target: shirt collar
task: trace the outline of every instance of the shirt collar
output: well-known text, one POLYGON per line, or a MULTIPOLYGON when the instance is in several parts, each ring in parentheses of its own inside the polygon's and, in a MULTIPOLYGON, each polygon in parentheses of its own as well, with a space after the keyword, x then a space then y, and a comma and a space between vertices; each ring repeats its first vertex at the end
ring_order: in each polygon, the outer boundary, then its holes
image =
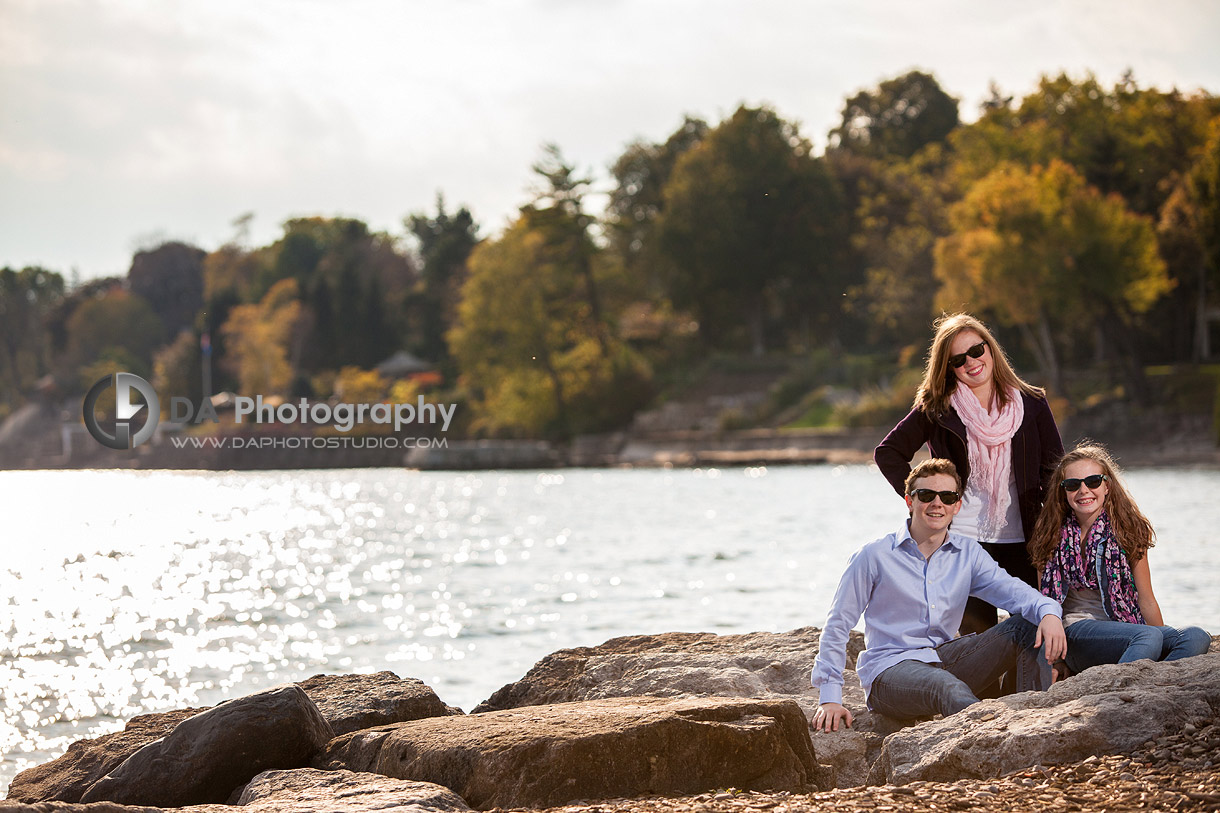
MULTIPOLYGON (((913 546, 918 547, 910 532, 910 520, 909 517, 903 523, 898 533, 894 535, 894 540, 892 544, 892 549, 896 549, 909 540, 913 546)), ((961 549, 969 540, 965 537, 955 533, 950 529, 942 546, 950 546, 954 548, 961 549)))

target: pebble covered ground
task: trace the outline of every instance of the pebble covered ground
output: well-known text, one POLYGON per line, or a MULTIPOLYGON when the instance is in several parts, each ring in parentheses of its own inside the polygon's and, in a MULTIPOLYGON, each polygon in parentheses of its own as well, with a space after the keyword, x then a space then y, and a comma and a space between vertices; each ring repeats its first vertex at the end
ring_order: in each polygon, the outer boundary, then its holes
POLYGON ((793 813, 800 811, 1054 811, 1135 811, 1139 810, 1220 811, 1220 718, 1186 725, 1181 733, 1145 743, 1138 751, 1125 755, 1092 756, 1075 764, 1038 767, 990 780, 964 780, 951 783, 916 782, 901 786, 871 786, 805 794, 726 790, 685 797, 652 797, 606 801, 553 808, 547 813, 684 813, 690 811, 793 813))

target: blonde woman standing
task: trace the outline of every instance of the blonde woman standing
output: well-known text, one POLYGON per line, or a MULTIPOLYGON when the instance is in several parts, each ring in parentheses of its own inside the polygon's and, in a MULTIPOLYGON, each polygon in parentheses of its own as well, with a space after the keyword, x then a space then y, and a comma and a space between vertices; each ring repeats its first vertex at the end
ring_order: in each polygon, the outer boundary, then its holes
MULTIPOLYGON (((966 483, 962 508, 953 522, 953 532, 975 539, 1008 573, 1035 587, 1038 579, 1027 546, 1046 495, 1051 475, 1064 448, 1044 391, 1020 379, 985 324, 968 314, 959 313, 937 320, 923 379, 910 413, 896 425, 874 451, 874 459, 882 473, 900 496, 916 452, 926 444, 932 457, 949 459, 956 465, 966 483)), ((980 632, 996 625, 996 607, 971 597, 961 624, 961 633, 980 632)))

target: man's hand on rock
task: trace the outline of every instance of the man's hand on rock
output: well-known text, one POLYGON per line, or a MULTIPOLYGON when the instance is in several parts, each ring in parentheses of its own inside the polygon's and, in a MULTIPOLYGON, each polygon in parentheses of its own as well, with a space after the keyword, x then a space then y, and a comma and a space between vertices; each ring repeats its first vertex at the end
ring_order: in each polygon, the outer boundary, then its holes
POLYGON ((1043 616, 1038 626, 1034 646, 1041 647, 1045 642, 1044 655, 1049 665, 1066 656, 1067 650, 1066 634, 1061 619, 1057 616, 1049 613, 1043 616))
POLYGON ((813 719, 813 728, 816 732, 820 730, 828 732, 839 730, 840 721, 843 721, 847 728, 851 727, 853 720, 851 712, 841 704, 833 702, 828 702, 820 705, 813 719))

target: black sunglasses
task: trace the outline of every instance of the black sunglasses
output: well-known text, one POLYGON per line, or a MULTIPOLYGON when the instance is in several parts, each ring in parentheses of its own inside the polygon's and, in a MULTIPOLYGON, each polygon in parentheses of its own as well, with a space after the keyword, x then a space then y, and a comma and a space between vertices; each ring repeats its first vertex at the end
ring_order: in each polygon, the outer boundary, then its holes
POLYGON ((986 347, 986 341, 982 341, 972 346, 962 353, 951 355, 947 358, 949 366, 955 369, 963 366, 966 362, 967 357, 978 359, 984 354, 986 347))
POLYGON ((909 495, 916 498, 923 503, 930 503, 935 497, 939 496, 943 504, 948 505, 954 504, 959 500, 960 496, 959 492, 955 491, 938 491, 926 488, 919 488, 910 492, 909 495))
POLYGON ((1086 486, 1092 490, 1096 490, 1102 483, 1109 479, 1105 474, 1096 474, 1081 478, 1072 478, 1064 479, 1060 485, 1065 491, 1073 493, 1079 490, 1082 484, 1086 486))

